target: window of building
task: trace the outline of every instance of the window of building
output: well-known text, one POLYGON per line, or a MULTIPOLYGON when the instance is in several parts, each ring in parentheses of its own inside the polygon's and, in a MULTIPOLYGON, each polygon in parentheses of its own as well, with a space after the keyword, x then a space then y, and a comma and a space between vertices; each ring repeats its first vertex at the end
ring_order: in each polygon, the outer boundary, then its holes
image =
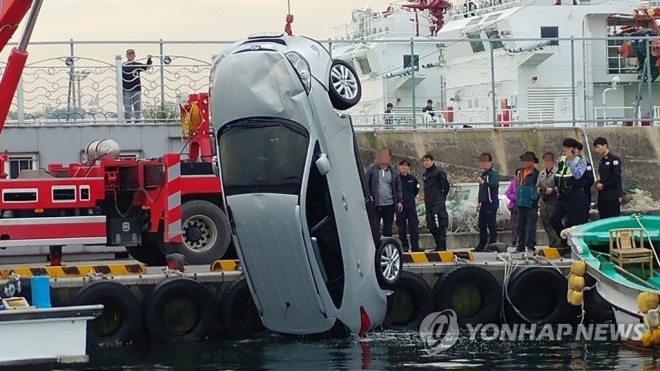
POLYGON ((414 55, 414 61, 413 63, 413 58, 409 55, 403 55, 403 68, 408 68, 412 66, 413 65, 417 68, 419 68, 419 55, 414 55))
MULTIPOLYGON (((540 27, 541 33, 541 38, 557 38, 559 37, 558 32, 558 27, 554 26, 552 27, 540 27)), ((551 42, 550 40, 550 45, 558 45, 558 40, 552 40, 551 42)))
POLYGON ((499 32, 498 32, 497 28, 493 28, 485 31, 486 35, 489 39, 496 39, 491 41, 490 40, 490 44, 493 49, 499 49, 504 48, 504 45, 500 38, 499 32))
POLYGON ((5 164, 5 168, 4 170, 8 175, 10 179, 14 179, 18 177, 19 173, 24 170, 38 170, 38 153, 26 153, 24 154, 8 154, 8 160, 5 164))
POLYGON ((119 155, 119 159, 138 159, 142 157, 142 151, 138 150, 133 150, 129 151, 121 151, 119 155))
POLYGON ((484 44, 481 39, 481 36, 478 31, 474 33, 467 33, 468 40, 469 38, 470 40, 470 44, 474 53, 484 52, 485 48, 484 44))

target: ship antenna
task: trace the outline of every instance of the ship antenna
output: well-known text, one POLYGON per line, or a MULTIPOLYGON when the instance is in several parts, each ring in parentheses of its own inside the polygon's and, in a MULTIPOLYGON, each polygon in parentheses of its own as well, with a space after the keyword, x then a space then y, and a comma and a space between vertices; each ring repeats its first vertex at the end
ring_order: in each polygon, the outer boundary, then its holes
POLYGON ((291 23, 293 22, 293 15, 291 14, 290 5, 290 0, 287 0, 288 12, 286 18, 285 33, 290 36, 292 35, 291 23))

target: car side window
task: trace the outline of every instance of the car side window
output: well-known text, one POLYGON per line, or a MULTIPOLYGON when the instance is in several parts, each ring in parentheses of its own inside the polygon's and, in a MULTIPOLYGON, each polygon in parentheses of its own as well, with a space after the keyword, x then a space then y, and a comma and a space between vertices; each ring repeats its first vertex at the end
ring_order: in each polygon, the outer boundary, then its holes
POLYGON ((301 195, 302 181, 309 144, 309 133, 300 125, 276 119, 264 118, 262 119, 245 119, 225 126, 219 136, 219 153, 218 158, 222 172, 221 179, 227 196, 248 193, 278 193, 296 195, 301 195))
POLYGON ((321 270, 326 272, 327 279, 326 286, 335 305, 339 308, 342 302, 344 287, 344 267, 340 241, 327 176, 321 174, 315 163, 321 153, 320 143, 316 141, 308 181, 305 200, 305 207, 307 223, 311 237, 316 239, 320 255, 317 259, 321 270))

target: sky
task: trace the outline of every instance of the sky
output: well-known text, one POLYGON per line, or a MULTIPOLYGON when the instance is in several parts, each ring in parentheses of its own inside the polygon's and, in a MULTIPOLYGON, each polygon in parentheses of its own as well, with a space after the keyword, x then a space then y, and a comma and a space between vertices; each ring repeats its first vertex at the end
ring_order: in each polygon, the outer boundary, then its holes
MULTIPOLYGON (((256 32, 283 32, 287 10, 287 0, 44 0, 31 41, 63 41, 71 39, 79 41, 142 40, 236 40, 256 32)), ((351 10, 369 5, 372 9, 384 11, 392 0, 290 0, 294 20, 292 27, 294 35, 303 35, 319 39, 325 39, 335 36, 333 27, 348 23, 351 18, 351 10)), ((17 32, 12 41, 18 38, 17 32)))

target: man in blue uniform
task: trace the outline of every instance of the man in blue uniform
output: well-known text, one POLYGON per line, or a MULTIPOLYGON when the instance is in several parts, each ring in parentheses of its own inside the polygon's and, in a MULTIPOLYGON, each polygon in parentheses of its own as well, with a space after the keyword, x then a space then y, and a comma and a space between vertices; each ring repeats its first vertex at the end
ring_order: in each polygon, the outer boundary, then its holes
POLYGON ((475 172, 474 179, 478 182, 479 186, 477 205, 479 233, 479 245, 471 251, 478 252, 485 252, 487 245, 497 242, 497 229, 496 220, 499 203, 499 173, 493 167, 491 153, 482 153, 479 157, 479 167, 482 171, 481 174, 475 172))
MULTIPOLYGON (((585 206, 584 215, 580 221, 576 224, 583 224, 589 222, 590 213, 592 198, 592 194, 591 189, 595 182, 594 171, 592 164, 585 158, 587 166, 583 178, 584 189, 585 195, 585 206)), ((578 142, 578 153, 583 156, 583 147, 582 143, 578 142)))
POLYGON ((610 152, 607 140, 603 137, 597 137, 593 143, 595 150, 601 157, 599 165, 599 178, 596 182, 596 188, 598 191, 597 204, 600 219, 612 217, 616 217, 621 215, 620 206, 620 200, 622 196, 621 158, 610 152))
MULTIPOLYGON (((557 235, 561 236, 561 231, 565 229, 579 224, 583 222, 585 201, 584 182, 583 178, 587 168, 586 160, 578 154, 579 142, 573 138, 565 138, 562 144, 564 154, 558 160, 558 168, 555 178, 555 186, 558 197, 549 218, 551 224, 557 235), (567 216, 567 222, 564 226, 562 219, 567 216)), ((567 240, 562 239, 561 247, 568 247, 567 240)))
POLYGON ((410 163, 406 160, 401 160, 398 166, 399 174, 403 197, 403 209, 396 214, 396 221, 399 232, 399 237, 404 251, 407 251, 411 245, 411 252, 418 252, 422 251, 419 245, 419 235, 418 226, 419 222, 416 210, 416 198, 419 192, 420 186, 417 179, 413 175, 409 173, 410 163), (410 246, 407 236, 407 228, 409 228, 410 238, 410 246))

